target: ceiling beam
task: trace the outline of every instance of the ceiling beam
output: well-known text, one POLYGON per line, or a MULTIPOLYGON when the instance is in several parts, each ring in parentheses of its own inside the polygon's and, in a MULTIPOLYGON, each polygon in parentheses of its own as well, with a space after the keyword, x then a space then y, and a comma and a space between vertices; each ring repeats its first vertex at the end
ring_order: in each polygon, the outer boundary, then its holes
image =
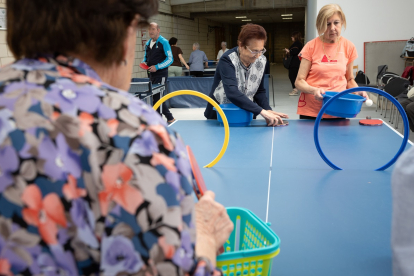
POLYGON ((172 6, 172 11, 174 14, 187 13, 211 12, 230 11, 254 10, 259 9, 274 9, 279 8, 283 9, 299 7, 305 7, 307 4, 307 0, 293 0, 289 1, 281 0, 276 0, 272 1, 268 0, 262 0, 258 1, 250 0, 218 0, 214 1, 179 5, 172 6))
POLYGON ((304 12, 304 8, 290 8, 286 9, 282 8, 274 8, 276 9, 272 9, 270 14, 268 9, 259 9, 251 10, 253 9, 245 10, 239 10, 225 11, 203 12, 191 12, 190 15, 191 18, 203 17, 216 16, 247 16, 252 15, 256 16, 261 14, 270 16, 279 13, 285 13, 285 11, 289 13, 300 12, 304 12))
POLYGON ((212 0, 170 0, 170 2, 171 6, 178 5, 190 4, 195 3, 203 2, 214 1, 212 0))

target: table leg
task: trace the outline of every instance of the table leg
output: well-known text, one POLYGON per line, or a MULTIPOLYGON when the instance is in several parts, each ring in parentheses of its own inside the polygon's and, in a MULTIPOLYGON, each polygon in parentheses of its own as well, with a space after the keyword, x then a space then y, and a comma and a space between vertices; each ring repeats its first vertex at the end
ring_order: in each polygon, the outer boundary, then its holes
POLYGON ((274 86, 273 77, 271 74, 270 76, 272 79, 272 86, 273 100, 273 105, 275 108, 275 99, 274 86))

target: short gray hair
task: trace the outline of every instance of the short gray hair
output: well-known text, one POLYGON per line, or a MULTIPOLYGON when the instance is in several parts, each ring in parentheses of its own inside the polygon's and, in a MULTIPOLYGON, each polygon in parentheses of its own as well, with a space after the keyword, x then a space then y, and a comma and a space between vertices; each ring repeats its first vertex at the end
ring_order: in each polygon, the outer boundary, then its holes
POLYGON ((221 45, 224 43, 227 48, 227 44, 224 40, 223 42, 222 40, 221 45))
POLYGON ((155 25, 156 26, 159 31, 160 29, 160 25, 159 27, 158 23, 154 22, 152 22, 148 25, 155 25))
POLYGON ((193 46, 197 49, 201 48, 200 47, 200 44, 198 42, 194 42, 196 43, 193 43, 193 46))

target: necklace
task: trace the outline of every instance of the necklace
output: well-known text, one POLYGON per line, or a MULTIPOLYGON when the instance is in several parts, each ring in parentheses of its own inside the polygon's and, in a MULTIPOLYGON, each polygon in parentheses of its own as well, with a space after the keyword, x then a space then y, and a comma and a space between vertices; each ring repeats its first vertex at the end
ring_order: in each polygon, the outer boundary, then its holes
POLYGON ((324 56, 327 58, 329 62, 337 62, 337 59, 336 59, 339 52, 340 46, 339 48, 340 44, 340 38, 337 39, 337 49, 334 59, 328 59, 328 55, 327 57, 324 47, 324 39, 322 35, 322 43, 324 56))

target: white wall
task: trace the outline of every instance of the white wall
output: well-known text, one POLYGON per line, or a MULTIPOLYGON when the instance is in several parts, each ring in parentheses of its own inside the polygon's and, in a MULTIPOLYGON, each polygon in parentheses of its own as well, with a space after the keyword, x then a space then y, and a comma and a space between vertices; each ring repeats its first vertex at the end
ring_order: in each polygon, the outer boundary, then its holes
POLYGON ((307 9, 305 17, 306 19, 305 24, 306 24, 305 28, 306 30, 305 42, 309 41, 316 37, 317 35, 316 26, 315 28, 316 23, 316 19, 319 9, 317 9, 317 0, 309 0, 308 2, 307 9))
MULTIPOLYGON (((360 70, 364 68, 364 42, 375 41, 402 40, 407 40, 414 36, 414 0, 397 0, 389 1, 367 0, 336 0, 335 2, 341 6, 346 16, 347 22, 347 27, 345 31, 342 31, 342 35, 354 43, 358 53, 358 57, 353 64, 358 65, 360 70)), ((307 28, 308 40, 317 36, 315 24, 318 11, 325 5, 332 3, 332 0, 308 0, 308 15, 307 28), (316 6, 316 10, 312 11, 313 6, 316 6)), ((397 55, 395 58, 398 59, 397 55)))
MULTIPOLYGON (((5 30, 0 30, 0 66, 4 66, 11 63, 15 60, 12 55, 7 45, 6 38, 7 31, 5 30)), ((0 8, 6 8, 6 0, 0 0, 0 8)))

